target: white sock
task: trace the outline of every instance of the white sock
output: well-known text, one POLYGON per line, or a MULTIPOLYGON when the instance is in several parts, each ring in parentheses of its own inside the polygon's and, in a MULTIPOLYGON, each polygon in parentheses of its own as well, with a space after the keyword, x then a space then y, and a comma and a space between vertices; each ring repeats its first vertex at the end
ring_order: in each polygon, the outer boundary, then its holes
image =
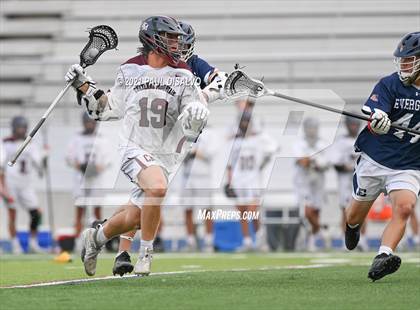
POLYGON ((141 239, 140 246, 140 257, 144 256, 145 254, 145 249, 148 248, 152 250, 153 250, 153 240, 145 240, 141 239))
POLYGON ((349 227, 353 229, 359 226, 359 224, 355 224, 353 225, 347 224, 348 226, 349 227))
POLYGON ((187 238, 187 244, 190 246, 195 246, 196 242, 194 235, 188 235, 187 238))
POLYGON ((104 235, 104 230, 103 226, 100 226, 96 235, 96 243, 100 246, 104 245, 109 239, 104 235))
POLYGON ((211 246, 213 243, 213 235, 211 234, 206 233, 204 236, 204 244, 207 246, 211 246))
POLYGON ((250 236, 245 236, 247 237, 244 237, 243 241, 243 245, 246 246, 252 246, 252 240, 250 236))
POLYGON ((386 255, 390 255, 393 254, 393 250, 390 247, 384 246, 381 245, 379 249, 378 254, 379 255, 383 253, 388 254, 386 255))

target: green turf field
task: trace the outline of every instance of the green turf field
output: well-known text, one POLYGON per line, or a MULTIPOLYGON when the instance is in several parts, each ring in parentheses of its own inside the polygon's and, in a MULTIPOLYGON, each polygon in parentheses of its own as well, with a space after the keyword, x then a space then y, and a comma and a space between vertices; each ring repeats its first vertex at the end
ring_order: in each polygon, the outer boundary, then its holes
MULTIPOLYGON (((398 272, 372 284, 367 278, 367 273, 373 254, 344 253, 340 254, 275 254, 165 254, 155 255, 153 270, 155 274, 144 278, 133 277, 106 279, 88 282, 71 282, 66 284, 26 288, 3 288, 11 286, 74 279, 93 279, 85 276, 81 262, 77 259, 72 263, 66 264, 53 263, 51 256, 24 256, 20 257, 4 256, 0 259, 0 309, 142 309, 312 309, 394 309, 420 309, 420 253, 407 253, 402 255, 403 264, 398 272)), ((97 277, 109 276, 112 264, 112 255, 103 255, 98 264, 97 277)))

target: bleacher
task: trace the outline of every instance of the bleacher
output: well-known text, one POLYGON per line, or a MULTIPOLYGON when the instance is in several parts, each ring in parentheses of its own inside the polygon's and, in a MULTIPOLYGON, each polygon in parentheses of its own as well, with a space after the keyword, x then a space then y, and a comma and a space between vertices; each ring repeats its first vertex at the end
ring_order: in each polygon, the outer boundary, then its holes
MULTIPOLYGON (((63 76, 70 64, 78 62, 78 54, 87 41, 87 28, 100 24, 108 24, 116 30, 120 38, 118 51, 111 51, 103 55, 95 66, 88 69, 90 75, 106 89, 112 85, 115 71, 118 65, 134 55, 139 44, 137 35, 140 21, 147 16, 158 14, 168 14, 191 23, 197 32, 196 52, 201 56, 224 71, 231 71, 235 63, 241 64, 250 75, 259 78, 263 77, 267 87, 281 89, 330 89, 344 99, 349 109, 354 109, 365 99, 377 79, 393 71, 392 54, 398 41, 404 33, 420 29, 420 2, 416 0, 387 1, 367 0, 344 1, 340 0, 312 1, 307 0, 285 1, 175 1, 34 1, 1 0, 0 12, 0 127, 6 128, 12 115, 22 113, 30 118, 32 124, 37 120, 64 85, 63 76)), ((52 134, 50 144, 64 146, 59 133, 65 134, 80 125, 80 110, 75 106, 74 94, 71 90, 58 106, 49 123, 52 134)), ((61 152, 52 163, 52 169, 60 174, 57 180, 61 180, 65 169, 60 161, 61 152)), ((271 108, 277 101, 267 97, 261 103, 268 118, 272 117, 271 108)), ((231 110, 227 105, 213 107, 212 115, 223 116, 231 110)), ((280 177, 279 189, 291 190, 290 177, 280 177)), ((294 107, 295 103, 282 102, 294 107)))
MULTIPOLYGON (((69 64, 76 62, 78 54, 86 41, 86 29, 105 22, 115 28, 120 38, 119 52, 108 52, 90 72, 99 81, 108 86, 112 85, 115 68, 122 62, 134 54, 138 45, 137 33, 140 21, 146 16, 154 14, 170 14, 178 18, 187 20, 193 24, 198 35, 197 52, 221 69, 230 71, 235 63, 246 65, 249 73, 256 76, 264 76, 269 86, 279 88, 331 88, 350 103, 360 102, 366 95, 376 79, 392 70, 392 52, 398 39, 405 33, 419 27, 418 2, 409 0, 399 1, 302 1, 237 1, 228 3, 217 1, 192 2, 188 1, 155 1, 151 2, 133 1, 22 1, 6 0, 1 2, 0 29, 0 104, 40 106, 46 106, 63 84, 62 76, 69 64)), ((73 102, 73 96, 67 96, 64 100, 68 103, 73 102)))

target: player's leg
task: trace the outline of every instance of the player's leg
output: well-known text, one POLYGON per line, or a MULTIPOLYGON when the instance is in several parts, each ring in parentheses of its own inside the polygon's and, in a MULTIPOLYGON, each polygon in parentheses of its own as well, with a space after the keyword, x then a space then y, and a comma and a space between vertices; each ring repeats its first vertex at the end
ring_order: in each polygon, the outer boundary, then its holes
POLYGON ((95 206, 93 210, 94 212, 94 216, 96 220, 100 220, 102 218, 101 214, 102 216, 102 208, 99 206, 95 206))
POLYGON ((144 203, 142 207, 141 218, 142 235, 141 240, 139 258, 135 266, 134 271, 136 274, 147 275, 150 273, 153 249, 153 243, 159 227, 161 212, 161 205, 166 194, 167 190, 167 179, 163 169, 159 166, 149 166, 149 167, 142 169, 138 175, 138 183, 144 192, 144 203))
POLYGON ((412 170, 392 171, 384 171, 385 177, 385 186, 389 196, 392 206, 392 213, 391 220, 387 225, 382 236, 381 245, 379 249, 378 254, 374 259, 371 267, 368 273, 368 277, 374 281, 379 279, 398 270, 402 261, 394 252, 398 244, 401 240, 404 234, 408 220, 414 210, 417 200, 417 196, 420 191, 420 172, 412 170))
POLYGON ((320 210, 312 205, 306 205, 305 208, 305 216, 309 223, 311 227, 311 231, 310 234, 309 232, 307 249, 311 252, 316 251, 316 239, 320 237, 320 210))
POLYGON ((30 232, 29 247, 32 252, 39 253, 43 253, 46 251, 43 251, 40 247, 38 243, 37 237, 38 233, 38 228, 41 223, 41 213, 39 209, 30 209, 29 211, 30 223, 30 232))
POLYGON ((244 212, 247 211, 248 207, 247 205, 244 205, 240 204, 242 205, 237 205, 237 208, 239 212, 240 216, 240 220, 241 230, 243 238, 242 245, 237 250, 238 252, 242 252, 249 251, 252 249, 252 241, 249 230, 249 225, 248 221, 244 218, 244 212))
POLYGON ((83 231, 82 238, 84 249, 81 256, 82 260, 84 263, 86 273, 91 276, 95 274, 96 270, 97 257, 105 243, 114 237, 131 230, 135 229, 138 224, 138 221, 140 217, 140 208, 131 202, 128 202, 121 212, 118 213, 113 216, 103 224, 95 228, 89 228, 83 231))
POLYGON ((137 229, 130 231, 121 235, 120 236, 118 253, 115 258, 112 272, 114 275, 118 274, 122 276, 126 273, 130 273, 133 271, 134 267, 131 262, 131 258, 129 254, 131 247, 133 239, 137 231, 137 229))
POLYGON ((13 206, 8 206, 8 227, 12 248, 12 253, 15 254, 22 254, 23 252, 19 241, 17 237, 16 228, 16 210, 13 206))
POLYGON ((389 196, 391 200, 393 211, 391 220, 386 227, 383 234, 381 246, 391 248, 393 252, 402 238, 406 229, 406 225, 409 219, 413 212, 416 202, 417 197, 412 191, 406 190, 395 190, 390 193, 389 196))
POLYGON ((346 211, 346 219, 345 244, 348 250, 353 250, 358 245, 360 238, 360 231, 363 224, 371 207, 380 194, 384 189, 384 181, 383 172, 380 167, 374 165, 362 157, 359 157, 356 164, 355 171, 352 184, 353 188, 352 195, 353 197, 349 207, 346 211))
POLYGON ((83 226, 83 220, 85 212, 85 207, 80 206, 76 206, 76 210, 75 225, 75 233, 76 237, 79 237, 81 232, 82 232, 83 226))
POLYGON ((208 213, 212 211, 210 209, 206 209, 205 212, 206 215, 204 223, 205 227, 204 244, 204 252, 212 252, 214 251, 213 240, 213 221, 209 218, 207 216, 208 213))
POLYGON ((398 270, 402 260, 397 256, 393 254, 397 246, 404 234, 408 220, 414 209, 417 197, 412 191, 403 189, 399 190, 391 191, 389 195, 392 205, 393 210, 391 220, 387 225, 384 231, 378 254, 375 258, 367 276, 374 281, 379 279, 398 270))
POLYGON ((187 234, 187 250, 190 251, 195 251, 197 247, 197 243, 196 242, 194 225, 193 218, 193 209, 189 207, 185 211, 185 222, 187 234))
POLYGON ((371 207, 375 200, 367 201, 361 201, 354 199, 351 200, 350 207, 346 211, 345 241, 346 246, 348 250, 353 250, 358 245, 360 238, 360 232, 364 222, 371 207))
POLYGON ((414 247, 418 247, 420 244, 420 238, 418 225, 419 225, 417 216, 415 208, 414 208, 410 217, 410 219, 411 235, 414 245, 414 247))
POLYGON ((22 207, 29 212, 29 220, 30 218, 29 227, 30 234, 29 243, 29 251, 36 253, 45 253, 45 251, 39 246, 37 237, 38 233, 38 228, 41 223, 41 215, 42 215, 41 211, 38 207, 38 199, 34 189, 35 188, 29 187, 25 188, 20 188, 17 196, 22 207))

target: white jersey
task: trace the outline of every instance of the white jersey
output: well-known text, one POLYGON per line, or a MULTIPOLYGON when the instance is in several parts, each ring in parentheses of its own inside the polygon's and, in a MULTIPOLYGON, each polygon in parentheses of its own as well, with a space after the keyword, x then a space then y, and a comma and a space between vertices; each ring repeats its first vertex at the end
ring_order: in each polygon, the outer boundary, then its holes
POLYGON ((311 163, 309 167, 305 168, 295 163, 295 177, 294 179, 296 192, 300 206, 306 205, 317 208, 321 208, 325 200, 325 171, 329 165, 329 161, 325 155, 321 150, 327 145, 324 141, 319 139, 314 143, 310 143, 305 139, 301 139, 296 142, 294 146, 294 152, 296 160, 303 157, 310 157, 311 163))
MULTIPOLYGON (((32 181, 41 167, 43 157, 41 149, 37 143, 31 142, 20 156, 13 167, 8 166, 7 163, 4 167, 5 173, 5 181, 8 187, 12 187, 16 185, 23 185, 23 184, 27 187, 31 186, 32 181)), ((23 142, 23 140, 17 140, 11 137, 3 140, 3 147, 5 155, 6 163, 12 159, 16 152, 16 151, 23 142)))
POLYGON ((74 181, 74 195, 79 196, 82 194, 80 190, 82 187, 92 189, 96 189, 100 186, 102 179, 102 175, 104 171, 111 163, 111 159, 106 149, 107 144, 103 137, 97 134, 84 134, 83 132, 74 136, 68 145, 66 159, 70 166, 75 167, 79 165, 85 165, 92 169, 88 169, 91 171, 95 171, 98 173, 89 174, 89 172, 83 173, 79 170, 75 168, 74 181))
MULTIPOLYGON (((354 149, 354 143, 356 138, 348 135, 344 135, 339 137, 336 141, 333 146, 333 150, 331 153, 331 163, 336 166, 354 167, 356 159, 358 156, 354 149)), ((337 172, 338 181, 338 185, 339 203, 341 207, 347 207, 349 204, 351 199, 352 185, 353 171, 342 171, 338 169, 337 172)))
POLYGON ((190 147, 191 143, 187 143, 181 126, 181 122, 177 121, 185 106, 192 102, 203 102, 200 89, 193 83, 194 78, 191 72, 184 68, 175 68, 167 66, 159 69, 151 68, 146 62, 145 57, 141 55, 131 59, 120 67, 117 73, 116 83, 108 94, 109 107, 123 119, 123 128, 121 134, 120 149, 123 154, 128 150, 134 148, 139 148, 159 158, 166 165, 169 172, 174 167, 182 160, 184 154, 190 147))
POLYGON ((233 189, 259 189, 261 186, 261 169, 264 161, 274 153, 277 146, 273 139, 268 136, 261 133, 257 133, 255 134, 251 134, 244 137, 236 138, 232 150, 232 159, 231 163, 232 173, 231 185, 233 189))
POLYGON ((7 164, 6 157, 6 155, 4 147, 3 141, 0 140, 0 172, 4 172, 4 170, 7 164))
POLYGON ((308 168, 304 168, 296 163, 295 166, 295 174, 296 178, 303 181, 303 183, 310 182, 315 182, 319 179, 323 179, 324 177, 325 169, 328 167, 329 161, 325 155, 325 153, 321 151, 327 144, 322 140, 318 139, 315 143, 311 144, 305 139, 302 139, 297 141, 294 145, 294 153, 296 160, 303 157, 310 157, 312 164, 308 168))
POLYGON ((217 145, 215 142, 215 138, 213 133, 210 128, 205 128, 197 141, 193 146, 191 150, 191 156, 188 154, 183 163, 183 184, 184 188, 194 188, 207 189, 210 185, 212 176, 211 172, 212 168, 212 158, 215 154, 217 145))

